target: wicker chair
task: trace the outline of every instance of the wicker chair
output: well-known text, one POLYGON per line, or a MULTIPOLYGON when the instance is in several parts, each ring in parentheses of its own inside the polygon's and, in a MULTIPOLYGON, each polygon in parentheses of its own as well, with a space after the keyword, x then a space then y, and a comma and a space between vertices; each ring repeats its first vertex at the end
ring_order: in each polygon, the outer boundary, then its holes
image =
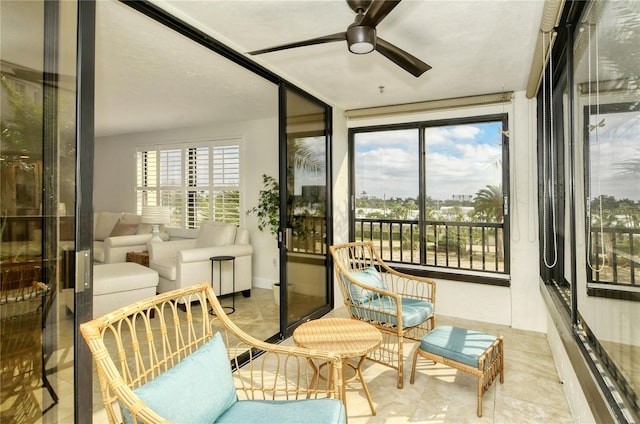
MULTIPOLYGON (((213 422, 257 422, 271 419, 259 408, 281 408, 272 421, 285 422, 318 422, 318 416, 300 417, 318 406, 323 410, 340 410, 331 422, 345 422, 343 403, 339 401, 342 382, 341 358, 336 354, 262 342, 245 333, 226 316, 209 283, 196 285, 171 291, 133 304, 81 325, 80 330, 92 353, 97 369, 103 400, 110 424, 124 421, 151 423, 169 422, 164 417, 142 400, 139 389, 175 371, 195 357, 209 341, 219 341, 220 335, 226 348, 220 368, 230 376, 234 405, 225 411, 229 411, 239 404, 259 405, 253 410, 254 416, 229 416, 225 412, 213 422), (325 369, 325 379, 314 379, 314 370, 321 366, 325 369), (186 313, 178 308, 178 302, 186 304, 186 313)), ((216 381, 203 390, 206 401, 201 402, 182 393, 190 390, 172 386, 169 403, 186 403, 189 410, 218 400, 220 383, 216 381)), ((197 373, 206 372, 201 363, 197 373)))
POLYGON ((330 247, 335 273, 335 279, 339 283, 346 307, 351 318, 364 321, 376 326, 383 333, 383 341, 380 347, 369 355, 368 359, 388 366, 398 371, 398 388, 403 388, 403 364, 404 360, 403 339, 408 339, 418 341, 436 326, 434 313, 436 290, 435 283, 430 279, 407 275, 394 270, 384 263, 375 250, 372 242, 354 242, 330 247))
MULTIPOLYGON (((1 388, 0 393, 3 400, 11 399, 10 405, 2 416, 9 417, 25 416, 28 412, 44 413, 57 404, 59 398, 47 378, 45 367, 45 357, 43 349, 43 316, 47 315, 51 302, 50 287, 40 282, 26 283, 22 281, 4 278, 0 280, 0 374, 1 388), (48 407, 40 407, 37 402, 28 409, 23 408, 22 402, 29 402, 33 396, 32 392, 42 387, 47 390, 52 400, 48 407)), ((3 269, 3 277, 7 277, 8 273, 3 269)))

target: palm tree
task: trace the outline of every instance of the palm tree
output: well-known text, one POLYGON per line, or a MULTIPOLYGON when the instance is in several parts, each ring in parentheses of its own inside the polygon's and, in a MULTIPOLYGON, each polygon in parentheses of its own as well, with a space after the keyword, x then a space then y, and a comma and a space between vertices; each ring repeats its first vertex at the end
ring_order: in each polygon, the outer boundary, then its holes
POLYGON ((495 222, 499 223, 503 222, 503 197, 501 184, 497 185, 489 185, 477 192, 473 201, 474 203, 474 213, 484 217, 487 222, 495 222))
MULTIPOLYGON (((502 223, 504 218, 502 185, 488 185, 484 188, 478 191, 474 199, 474 213, 479 216, 483 216, 487 222, 493 222, 502 223)), ((499 260, 503 260, 504 256, 503 241, 503 237, 497 237, 496 254, 499 260)), ((498 231, 497 227, 494 231, 498 231)))

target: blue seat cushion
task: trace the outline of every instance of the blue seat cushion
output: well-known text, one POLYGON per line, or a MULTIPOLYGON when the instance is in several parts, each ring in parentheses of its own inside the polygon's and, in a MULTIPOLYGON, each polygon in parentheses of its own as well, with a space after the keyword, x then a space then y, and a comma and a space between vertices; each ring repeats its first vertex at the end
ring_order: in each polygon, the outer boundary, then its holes
MULTIPOLYGON (((135 389, 134 393, 155 412, 169 421, 179 423, 213 423, 225 411, 238 401, 231 370, 230 362, 221 335, 217 333, 207 342, 172 368, 158 376, 149 382, 135 389)), ((123 407, 123 415, 126 423, 132 423, 131 411, 123 407)))
MULTIPOLYGON (((361 319, 389 324, 397 326, 396 307, 395 299, 384 295, 383 297, 371 299, 366 302, 362 303, 362 307, 353 306, 351 309, 354 314, 361 319)), ((412 298, 402 297, 402 317, 403 327, 412 327, 420 324, 424 322, 433 315, 434 308, 432 303, 427 301, 412 298)))
POLYGON ((486 351, 497 338, 496 336, 480 332, 452 326, 439 326, 422 338, 420 346, 421 350, 438 355, 475 368, 478 368, 480 356, 486 351))
POLYGON ((218 418, 217 423, 260 423, 271 424, 294 423, 298 424, 313 423, 342 424, 347 422, 343 403, 335 399, 302 399, 298 400, 272 401, 266 400, 241 400, 237 402, 218 418))
MULTIPOLYGON (((350 272, 349 276, 357 282, 369 287, 386 290, 386 287, 380 275, 380 274, 374 266, 371 266, 361 271, 350 272)), ((366 302, 371 299, 379 297, 377 293, 370 290, 364 289, 352 283, 347 276, 343 274, 341 277, 348 288, 353 302, 356 304, 361 304, 366 302)))

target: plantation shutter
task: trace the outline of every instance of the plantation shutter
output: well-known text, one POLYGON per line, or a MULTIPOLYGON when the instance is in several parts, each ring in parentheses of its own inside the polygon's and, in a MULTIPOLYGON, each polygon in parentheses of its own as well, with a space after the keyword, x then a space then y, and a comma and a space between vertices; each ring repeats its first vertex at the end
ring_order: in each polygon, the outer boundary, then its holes
POLYGON ((136 164, 137 210, 140 214, 143 206, 148 204, 171 206, 171 227, 198 229, 202 222, 208 220, 240 224, 240 140, 226 140, 222 142, 203 142, 181 145, 147 146, 139 148, 136 154, 136 164))
POLYGON ((141 213, 143 206, 147 204, 156 205, 158 200, 157 195, 158 172, 157 155, 157 150, 145 150, 136 152, 136 205, 138 213, 141 213))
POLYGON ((169 225, 173 226, 184 227, 184 208, 183 201, 184 185, 183 183, 184 179, 183 162, 182 157, 183 149, 179 148, 172 148, 170 149, 164 149, 159 151, 159 180, 160 204, 171 208, 171 221, 169 225))
POLYGON ((209 219, 210 215, 209 204, 210 206, 210 168, 209 147, 196 147, 186 149, 187 188, 186 191, 186 228, 199 228, 201 222, 209 219))
POLYGON ((240 165, 239 160, 240 152, 239 145, 214 146, 213 153, 213 181, 214 209, 214 220, 238 224, 240 219, 239 214, 240 207, 239 202, 240 165))

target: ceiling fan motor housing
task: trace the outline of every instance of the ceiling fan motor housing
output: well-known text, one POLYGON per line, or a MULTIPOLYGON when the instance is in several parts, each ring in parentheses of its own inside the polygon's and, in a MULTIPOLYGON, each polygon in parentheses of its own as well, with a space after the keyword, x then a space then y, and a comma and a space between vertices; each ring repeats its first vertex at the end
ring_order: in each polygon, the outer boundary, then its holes
POLYGON ((347 0, 347 2, 349 6, 354 12, 358 13, 362 12, 364 13, 370 6, 372 2, 372 0, 347 0))
POLYGON ((368 26, 351 25, 346 32, 346 36, 349 48, 352 53, 359 54, 367 54, 374 50, 376 46, 376 32, 375 28, 367 27, 368 26))

